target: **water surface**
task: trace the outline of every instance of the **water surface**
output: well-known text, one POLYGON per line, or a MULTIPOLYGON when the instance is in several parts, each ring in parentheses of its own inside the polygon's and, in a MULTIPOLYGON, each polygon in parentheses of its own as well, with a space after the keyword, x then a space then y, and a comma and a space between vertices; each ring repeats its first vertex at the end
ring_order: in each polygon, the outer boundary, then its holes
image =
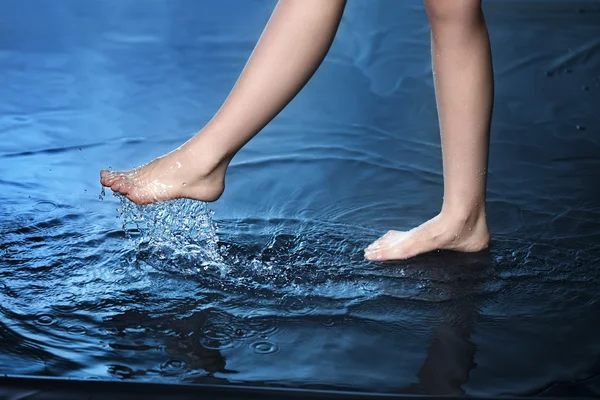
POLYGON ((271 1, 147 1, 57 2, 4 0, 0 24, 0 318, 0 372, 5 374, 181 383, 219 383, 339 388, 365 391, 451 393, 488 396, 547 393, 562 382, 571 382, 589 395, 600 393, 599 301, 600 220, 599 193, 600 10, 593 2, 540 1, 486 2, 497 80, 489 181, 489 219, 494 239, 491 251, 469 256, 443 252, 385 265, 364 262, 361 249, 389 229, 407 229, 437 214, 442 196, 441 153, 429 59, 429 31, 421 4, 400 1, 350 2, 332 50, 313 80, 285 111, 237 156, 228 173, 226 194, 213 205, 187 201, 140 208, 107 194, 101 202, 98 170, 130 168, 173 149, 200 128, 219 107, 243 67, 275 3, 271 1))

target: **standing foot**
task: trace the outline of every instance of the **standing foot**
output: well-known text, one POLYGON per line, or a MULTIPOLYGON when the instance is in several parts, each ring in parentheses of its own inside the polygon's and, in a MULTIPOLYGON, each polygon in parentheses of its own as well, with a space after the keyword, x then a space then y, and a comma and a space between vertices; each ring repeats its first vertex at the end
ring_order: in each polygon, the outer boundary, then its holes
POLYGON ((477 252, 488 248, 490 243, 490 236, 484 212, 471 213, 466 218, 456 214, 444 211, 437 216, 421 225, 408 231, 390 231, 365 249, 365 259, 372 261, 381 261, 402 260, 435 250, 450 250, 464 252, 477 252))

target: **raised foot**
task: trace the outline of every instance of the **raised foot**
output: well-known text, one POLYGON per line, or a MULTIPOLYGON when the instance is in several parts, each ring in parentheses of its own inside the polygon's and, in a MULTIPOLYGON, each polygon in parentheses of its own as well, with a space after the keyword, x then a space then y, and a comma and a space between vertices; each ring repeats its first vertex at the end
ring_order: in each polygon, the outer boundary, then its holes
POLYGON ((397 231, 390 231, 365 249, 365 259, 372 261, 381 261, 402 260, 435 250, 450 250, 464 252, 477 252, 488 248, 490 243, 490 235, 484 213, 482 213, 475 217, 465 218, 458 218, 440 214, 436 217, 413 229, 405 232, 397 231))
POLYGON ((137 204, 142 205, 184 198, 208 202, 215 201, 222 195, 224 188, 225 165, 209 168, 187 151, 183 149, 178 149, 149 163, 129 171, 116 171, 102 170, 100 173, 102 185, 110 188, 113 192, 122 194, 131 201, 137 204))

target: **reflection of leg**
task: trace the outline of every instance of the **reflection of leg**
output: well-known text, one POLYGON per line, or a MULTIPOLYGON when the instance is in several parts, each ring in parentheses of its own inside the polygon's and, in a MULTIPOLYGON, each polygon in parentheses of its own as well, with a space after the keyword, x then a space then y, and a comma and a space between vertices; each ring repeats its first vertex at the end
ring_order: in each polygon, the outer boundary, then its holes
POLYGON ((176 150, 143 166, 128 172, 101 171, 101 184, 126 196, 135 203, 142 204, 179 198, 189 198, 206 201, 215 201, 223 193, 225 171, 233 156, 285 107, 303 87, 318 67, 328 51, 337 30, 346 0, 280 0, 250 59, 231 93, 221 108, 208 125, 189 141, 176 150))
POLYGON ((428 352, 426 359, 419 372, 419 385, 424 393, 428 394, 443 395, 456 395, 464 393, 461 386, 467 382, 469 377, 469 373, 472 368, 476 347, 458 328, 448 324, 444 324, 435 329, 428 352))
POLYGON ((485 215, 485 199, 489 145, 490 124, 493 99, 493 81, 490 46, 487 30, 481 7, 481 0, 424 0, 432 31, 432 59, 442 142, 444 178, 444 200, 442 209, 439 215, 426 223, 408 232, 391 231, 366 249, 366 257, 371 260, 403 259, 437 249, 448 249, 467 252, 478 251, 488 246, 490 238, 485 215))
POLYGON ((421 275, 433 278, 434 283, 442 281, 443 290, 450 300, 442 305, 443 321, 433 328, 427 351, 427 355, 418 373, 418 384, 412 386, 408 391, 414 393, 444 395, 458 395, 463 393, 462 386, 468 381, 470 372, 475 366, 476 345, 471 340, 479 313, 479 308, 476 300, 482 289, 481 284, 491 272, 492 257, 488 251, 479 253, 453 253, 441 255, 427 265, 419 265, 418 259, 412 265, 421 275), (435 276, 441 271, 447 279, 435 276))

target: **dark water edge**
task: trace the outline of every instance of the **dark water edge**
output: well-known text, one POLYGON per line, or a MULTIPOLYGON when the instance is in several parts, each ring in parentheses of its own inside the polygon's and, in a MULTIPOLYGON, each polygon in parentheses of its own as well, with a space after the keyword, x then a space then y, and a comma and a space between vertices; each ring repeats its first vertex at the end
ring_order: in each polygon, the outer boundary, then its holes
POLYGON ((0 24, 0 178, 0 373, 142 382, 255 384, 294 387, 328 387, 397 393, 436 392, 485 396, 535 394, 550 395, 567 387, 597 397, 600 352, 598 295, 600 249, 599 194, 600 10, 595 1, 490 1, 485 4, 494 53, 496 89, 490 168, 488 212, 494 239, 491 251, 473 255, 435 253, 401 263, 378 265, 363 261, 361 249, 388 229, 407 229, 435 215, 441 203, 442 183, 439 137, 429 62, 428 26, 420 2, 350 2, 336 41, 325 63, 300 96, 233 161, 224 197, 210 206, 185 201, 139 211, 109 195, 99 201, 98 171, 104 167, 129 168, 173 149, 198 129, 217 109, 238 75, 274 5, 272 0, 207 2, 151 0, 143 8, 135 1, 55 2, 9 0, 3 3, 0 24), (143 220, 139 234, 132 219, 143 220))

